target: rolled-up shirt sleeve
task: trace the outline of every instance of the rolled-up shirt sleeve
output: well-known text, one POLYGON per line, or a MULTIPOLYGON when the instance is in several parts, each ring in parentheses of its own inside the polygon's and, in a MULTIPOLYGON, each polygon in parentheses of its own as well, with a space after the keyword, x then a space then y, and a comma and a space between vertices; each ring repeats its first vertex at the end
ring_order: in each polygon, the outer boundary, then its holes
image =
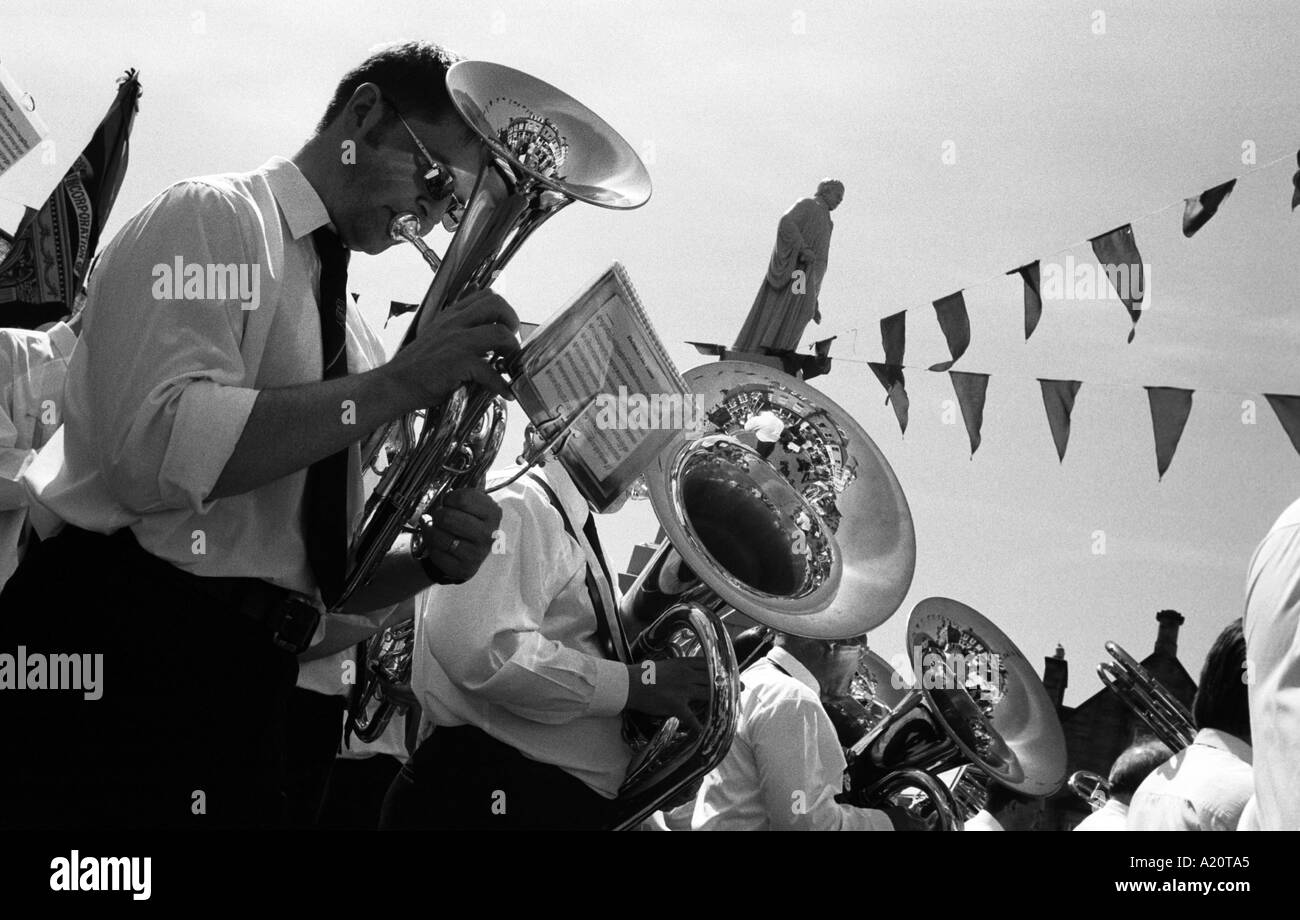
POLYGON ((626 706, 629 672, 623 664, 561 644, 543 633, 543 621, 554 598, 568 593, 587 608, 584 566, 563 566, 556 558, 564 545, 563 559, 573 559, 573 548, 556 515, 541 499, 510 497, 502 501, 501 551, 490 554, 475 576, 466 584, 430 589, 425 616, 430 648, 450 680, 463 690, 528 720, 557 725, 580 717, 615 715, 626 706))
POLYGON ((186 506, 200 512, 237 443, 258 395, 247 383, 241 347, 247 313, 237 285, 222 292, 212 282, 224 266, 234 266, 236 271, 261 272, 266 261, 249 244, 256 208, 232 192, 203 182, 186 182, 167 190, 128 223, 111 253, 115 271, 98 273, 88 325, 94 329, 94 347, 80 357, 88 361, 86 405, 95 426, 99 468, 115 498, 136 514, 186 506))

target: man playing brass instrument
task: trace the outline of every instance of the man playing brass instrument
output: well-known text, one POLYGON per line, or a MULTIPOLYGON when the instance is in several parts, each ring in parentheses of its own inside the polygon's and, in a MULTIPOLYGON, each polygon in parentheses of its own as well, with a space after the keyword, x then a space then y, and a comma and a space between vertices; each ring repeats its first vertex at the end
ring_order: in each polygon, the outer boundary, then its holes
MULTIPOLYGON (((515 351, 516 314, 493 292, 473 294, 428 322, 421 335, 380 368, 366 362, 345 286, 349 250, 378 254, 393 245, 388 226, 396 213, 414 212, 423 233, 455 219, 458 203, 469 195, 482 148, 451 105, 444 79, 453 58, 437 46, 412 42, 378 52, 343 78, 313 137, 290 159, 276 157, 254 172, 207 177, 174 184, 131 218, 105 250, 90 285, 84 331, 68 367, 64 424, 23 477, 37 504, 67 525, 30 551, 0 598, 0 651, 30 655, 101 657, 106 675, 102 700, 61 693, 0 693, 0 719, 31 755, 0 767, 0 824, 246 825, 278 821, 286 700, 297 670, 296 656, 316 633, 320 612, 336 602, 346 570, 349 527, 361 511, 360 440, 392 420, 442 402, 460 385, 471 381, 503 395, 507 387, 484 358, 515 351)), ((453 492, 424 534, 429 556, 414 560, 403 537, 371 584, 344 609, 354 614, 384 608, 436 581, 466 580, 486 556, 500 512, 482 491, 453 492)))
POLYGON ((888 830, 913 826, 899 808, 884 811, 854 807, 835 801, 842 788, 846 762, 833 725, 820 700, 821 689, 846 686, 856 671, 866 636, 840 641, 805 639, 778 632, 773 649, 744 673, 739 716, 733 745, 719 766, 706 776, 695 801, 691 824, 692 830, 888 830))
POLYGON ((411 682, 423 711, 421 743, 391 787, 384 806, 381 828, 602 829, 615 823, 615 802, 632 754, 622 734, 624 710, 676 717, 698 729, 691 704, 708 697, 707 671, 702 658, 656 661, 651 672, 606 649, 623 644, 613 591, 590 508, 560 464, 552 463, 493 494, 501 506, 504 544, 489 556, 472 582, 429 589, 420 601, 411 682))

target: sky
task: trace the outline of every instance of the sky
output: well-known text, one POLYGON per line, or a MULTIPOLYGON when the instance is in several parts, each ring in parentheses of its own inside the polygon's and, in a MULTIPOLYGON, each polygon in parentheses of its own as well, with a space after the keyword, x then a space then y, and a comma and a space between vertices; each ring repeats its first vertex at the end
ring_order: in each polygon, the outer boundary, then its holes
MULTIPOLYGON (((1300 234, 1289 206, 1300 128, 1300 61, 1288 44, 1300 28, 1300 7, 1290 3, 1166 2, 1093 2, 560 2, 218 2, 160 5, 105 0, 0 1, 0 60, 35 98, 56 145, 53 165, 31 157, 0 179, 0 199, 40 201, 93 132, 125 68, 138 67, 144 92, 131 143, 131 163, 105 238, 170 182, 191 176, 255 168, 272 155, 291 155, 309 135, 339 77, 379 43, 418 37, 529 72, 575 95, 618 129, 643 156, 655 185, 652 201, 633 213, 573 205, 529 240, 495 285, 525 320, 541 321, 616 258, 625 265, 680 370, 705 362, 685 341, 732 342, 759 287, 781 213, 828 175, 846 183, 821 296, 822 325, 809 327, 804 343, 835 335, 833 372, 812 382, 857 418, 891 461, 909 500, 919 543, 915 578, 902 608, 869 639, 886 659, 902 653, 907 614, 925 596, 954 596, 994 620, 1037 666, 1062 643, 1072 669, 1065 702, 1074 705, 1101 688, 1094 672, 1110 639, 1142 657, 1155 641, 1155 611, 1171 606, 1186 615, 1179 656, 1194 678, 1216 633, 1241 611, 1246 569, 1253 548, 1300 489, 1300 460, 1260 393, 1299 393, 1296 255, 1300 234), (1150 276, 1149 304, 1129 345, 1127 314, 1114 298, 1047 303, 1037 333, 1024 342, 1020 281, 1003 273, 1032 260, 1091 262, 1087 239, 1131 220, 1150 276), (956 369, 990 374, 982 444, 973 459, 946 375, 910 371, 911 423, 904 438, 866 361, 881 359, 878 319, 908 309, 907 363, 924 366, 948 357, 930 302, 963 288, 974 340, 956 369), (1193 409, 1171 470, 1158 482, 1145 384, 1196 388, 1193 409), (1064 463, 1055 455, 1035 376, 1083 380, 1064 463), (1190 241, 1180 235, 1181 198, 1242 176, 1217 217, 1190 241)), ((352 262, 350 283, 369 319, 382 326, 389 300, 419 301, 429 283, 428 269, 409 246, 352 262)), ((655 528, 649 505, 636 505, 605 523, 606 549, 616 569, 655 528)), ((516 410, 501 461, 514 458, 523 424, 516 410)), ((0 202, 0 225, 11 226, 18 208, 0 202)), ((391 346, 403 331, 396 321, 383 332, 391 346)))

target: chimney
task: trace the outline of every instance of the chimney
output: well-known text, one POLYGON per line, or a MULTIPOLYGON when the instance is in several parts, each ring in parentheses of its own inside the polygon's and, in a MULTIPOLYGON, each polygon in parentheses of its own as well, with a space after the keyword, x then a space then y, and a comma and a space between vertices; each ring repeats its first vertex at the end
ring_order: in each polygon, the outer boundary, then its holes
POLYGON ((1068 683, 1068 664, 1065 658, 1065 651, 1059 643, 1054 656, 1046 658, 1043 675, 1043 684, 1054 707, 1060 709, 1063 705, 1064 694, 1068 683))
POLYGON ((1159 624, 1154 650, 1155 654, 1162 654, 1173 658, 1177 658, 1177 644, 1179 628, 1185 621, 1184 616, 1175 610, 1166 609, 1158 612, 1156 618, 1159 624))

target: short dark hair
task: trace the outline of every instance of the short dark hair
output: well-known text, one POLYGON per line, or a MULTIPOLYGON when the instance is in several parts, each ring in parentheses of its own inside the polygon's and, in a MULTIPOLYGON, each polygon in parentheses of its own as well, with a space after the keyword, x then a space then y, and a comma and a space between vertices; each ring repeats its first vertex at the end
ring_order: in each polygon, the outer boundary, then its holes
POLYGON ((1247 685, 1245 679, 1246 643, 1244 637, 1242 618, 1237 618, 1220 633, 1209 651, 1202 670, 1198 689, 1193 702, 1193 717, 1197 729, 1217 729, 1249 742, 1251 736, 1250 729, 1247 685))
POLYGON ((1135 744, 1123 751, 1112 765, 1107 782, 1111 795, 1134 793, 1145 778, 1170 758, 1173 752, 1162 742, 1157 740, 1146 740, 1135 744))
POLYGON ((358 87, 365 83, 373 83, 404 113, 421 113, 436 121, 455 114, 445 82, 447 69, 462 58, 434 42, 410 41, 385 46, 376 51, 342 77, 316 129, 317 133, 324 131, 343 109, 358 87))

